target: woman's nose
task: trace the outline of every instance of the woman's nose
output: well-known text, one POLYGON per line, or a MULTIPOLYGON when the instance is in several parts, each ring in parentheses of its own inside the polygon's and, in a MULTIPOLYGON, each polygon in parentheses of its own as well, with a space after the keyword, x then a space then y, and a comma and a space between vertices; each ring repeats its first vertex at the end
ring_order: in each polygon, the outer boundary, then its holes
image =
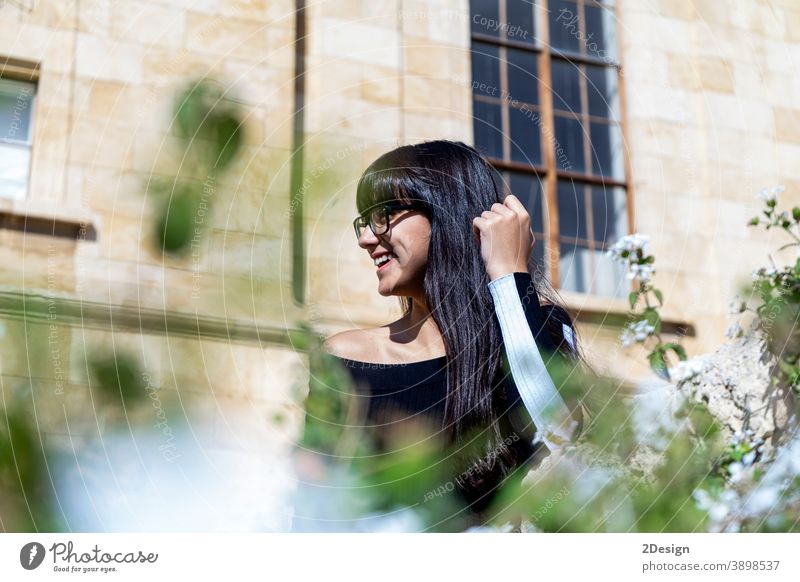
POLYGON ((365 249, 370 246, 376 245, 380 242, 377 236, 373 233, 371 228, 368 226, 363 229, 363 230, 358 238, 358 243, 360 247, 365 249))

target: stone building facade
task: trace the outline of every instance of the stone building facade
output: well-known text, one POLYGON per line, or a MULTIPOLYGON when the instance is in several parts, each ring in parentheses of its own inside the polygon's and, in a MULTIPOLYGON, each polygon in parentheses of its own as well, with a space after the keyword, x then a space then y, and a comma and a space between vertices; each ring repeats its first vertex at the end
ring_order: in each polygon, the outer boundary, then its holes
MULTIPOLYGON (((302 350, 294 349, 288 331, 311 319, 322 333, 385 324, 400 315, 398 302, 377 295, 372 263, 353 238, 354 186, 362 170, 376 157, 397 145, 441 137, 475 143, 472 50, 479 4, 464 0, 332 1, 305 4, 291 0, 0 0, 0 60, 7 127, 29 119, 28 137, 5 135, 1 178, 8 178, 0 203, 2 350, 0 369, 5 390, 30 390, 45 439, 63 445, 98 430, 87 368, 87 358, 98 349, 131 353, 158 391, 193 391, 212 428, 205 446, 245 454, 289 478, 286 454, 302 423, 302 394, 309 377, 302 350), (152 245, 153 204, 146 194, 149 177, 171 173, 179 151, 170 117, 171 100, 184 79, 205 76, 225 82, 245 112, 245 144, 234 168, 216 181, 201 247, 191 261, 163 257, 152 245), (292 154, 302 144, 302 180, 291 180, 298 162, 292 154), (296 37, 304 38, 302 70, 296 59, 296 37), (300 114, 302 139, 293 131, 300 114)), ((591 4, 612 15, 619 79, 628 232, 648 233, 657 260, 655 282, 667 297, 663 313, 672 330, 690 330, 682 340, 690 354, 703 354, 725 341, 726 307, 736 288, 783 240, 755 232, 745 224, 760 208, 754 194, 762 187, 783 183, 791 200, 800 188, 800 8, 794 0, 618 0, 604 3, 539 0, 532 5, 539 35, 555 11, 591 4)), ((565 304, 577 317, 579 336, 593 365, 628 382, 649 375, 643 350, 618 346, 618 322, 627 310, 627 300, 561 288, 565 304)), ((281 530, 287 523, 278 518, 265 527, 281 530)))

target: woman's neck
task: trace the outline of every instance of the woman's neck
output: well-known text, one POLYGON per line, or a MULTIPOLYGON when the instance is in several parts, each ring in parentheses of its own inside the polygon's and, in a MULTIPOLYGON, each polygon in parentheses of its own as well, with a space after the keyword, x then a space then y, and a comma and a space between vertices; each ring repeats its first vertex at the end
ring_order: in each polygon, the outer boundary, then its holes
POLYGON ((413 344, 419 349, 438 354, 444 351, 444 347, 442 335, 426 303, 416 298, 412 298, 412 308, 410 313, 391 325, 391 340, 403 344, 413 344))

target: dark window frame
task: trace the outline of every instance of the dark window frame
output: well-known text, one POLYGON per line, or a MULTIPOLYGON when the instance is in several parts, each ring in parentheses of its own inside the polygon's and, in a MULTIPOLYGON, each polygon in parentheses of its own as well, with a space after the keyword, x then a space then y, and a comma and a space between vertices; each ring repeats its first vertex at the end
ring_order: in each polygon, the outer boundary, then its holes
MULTIPOLYGON (((502 107, 503 159, 489 156, 489 160, 501 175, 506 185, 506 190, 510 192, 510 175, 506 172, 517 172, 531 176, 539 181, 542 200, 544 232, 534 232, 536 239, 546 244, 550 260, 544 266, 549 274, 554 287, 561 288, 560 265, 561 245, 578 243, 578 247, 595 251, 604 251, 616 241, 610 239, 600 244, 593 235, 594 216, 591 195, 584 195, 588 231, 586 240, 562 236, 559 229, 558 188, 559 181, 570 180, 574 188, 585 193, 596 187, 622 189, 625 194, 627 221, 627 232, 634 232, 633 217, 633 199, 628 155, 622 150, 622 176, 618 178, 590 173, 597 159, 591 150, 590 124, 599 122, 617 127, 623 144, 627 143, 624 88, 619 50, 621 31, 615 27, 613 52, 617 55, 615 59, 602 58, 588 53, 587 43, 579 42, 580 53, 566 52, 550 46, 550 30, 549 5, 553 0, 530 0, 535 15, 533 43, 506 38, 505 30, 501 29, 497 36, 471 31, 471 53, 476 42, 497 46, 500 52, 500 98, 472 93, 472 103, 503 103, 503 96, 509 96, 505 56, 508 48, 522 50, 536 55, 538 75, 538 103, 527 106, 540 114, 540 141, 541 163, 520 163, 510 159, 510 131, 507 107, 502 107), (568 117, 569 113, 555 110, 552 93, 552 73, 551 64, 554 59, 568 62, 581 68, 581 112, 576 118, 581 122, 585 132, 582 138, 587 168, 585 172, 564 169, 559 167, 555 144, 555 117, 568 117), (617 69, 618 109, 607 118, 589 114, 586 66, 598 66, 617 69)), ((581 34, 586 38, 585 5, 618 12, 617 3, 612 1, 574 0, 581 34)), ((499 21, 504 22, 506 18, 506 0, 499 0, 499 21)), ((581 293, 596 294, 591 287, 581 293)), ((469 18, 473 18, 472 5, 469 18)))

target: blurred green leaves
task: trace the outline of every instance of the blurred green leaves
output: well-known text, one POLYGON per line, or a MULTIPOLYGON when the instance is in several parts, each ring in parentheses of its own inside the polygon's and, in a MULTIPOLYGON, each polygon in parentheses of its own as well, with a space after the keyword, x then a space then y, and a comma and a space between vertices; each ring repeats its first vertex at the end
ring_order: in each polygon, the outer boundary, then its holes
POLYGON ((177 95, 173 104, 173 117, 175 132, 180 141, 180 160, 174 175, 168 178, 151 175, 148 191, 157 197, 157 218, 154 225, 154 240, 156 248, 164 253, 179 257, 187 254, 202 236, 217 188, 219 175, 228 170, 242 147, 244 138, 244 114, 241 107, 218 82, 206 78, 192 81, 177 95))
POLYGON ((243 123, 240 108, 219 83, 204 78, 189 83, 187 87, 177 95, 174 106, 174 118, 176 130, 190 152, 199 158, 197 162, 207 166, 210 173, 215 174, 222 171, 228 167, 241 147, 243 139, 243 123))
POLYGON ((90 366, 96 385, 107 403, 116 406, 128 406, 141 403, 146 394, 142 371, 138 361, 130 355, 123 353, 99 353, 90 357, 90 366))
POLYGON ((20 408, 6 406, 0 413, 0 514, 3 518, 5 531, 34 531, 42 527, 41 521, 47 521, 50 507, 46 501, 48 496, 40 494, 46 482, 45 464, 39 438, 30 419, 25 417, 20 408))

